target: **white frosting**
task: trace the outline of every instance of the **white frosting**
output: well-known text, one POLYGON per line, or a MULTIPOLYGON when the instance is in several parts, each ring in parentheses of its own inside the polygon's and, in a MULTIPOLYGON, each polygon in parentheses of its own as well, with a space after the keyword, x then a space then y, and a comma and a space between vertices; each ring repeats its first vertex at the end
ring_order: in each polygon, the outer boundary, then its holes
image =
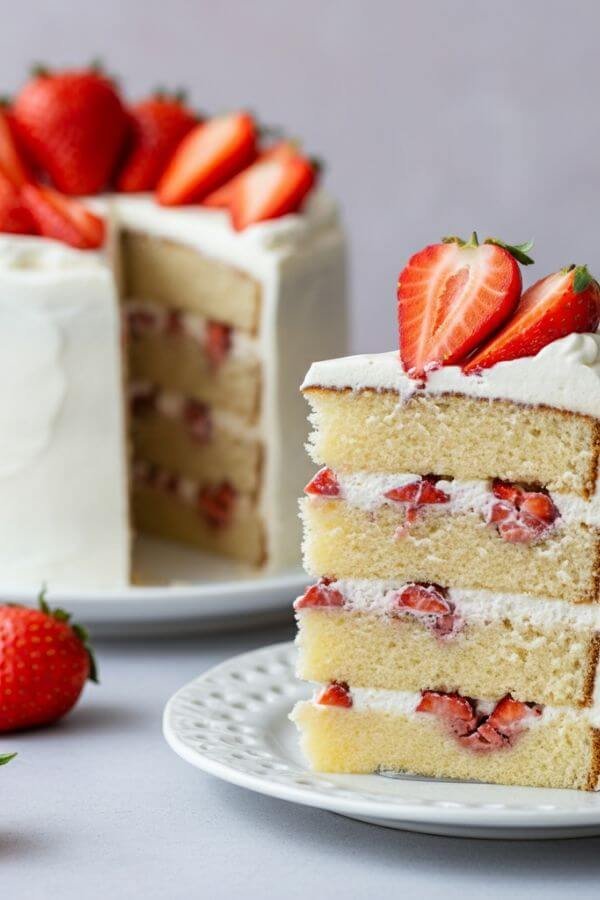
MULTIPOLYGON (((572 604, 565 601, 499 592, 450 588, 446 594, 465 624, 483 624, 507 618, 516 623, 530 624, 544 628, 572 628, 582 631, 600 631, 600 604, 572 604)), ((339 590, 346 600, 343 610, 360 612, 382 616, 388 616, 393 594, 402 589, 407 583, 373 579, 341 579, 331 583, 332 588, 339 590)), ((320 608, 308 608, 297 610, 297 615, 302 616, 304 612, 320 611, 320 608)), ((334 610, 343 609, 337 606, 334 610)))
POLYGON ((129 551, 125 444, 124 440, 118 312, 112 277, 97 255, 79 252, 52 241, 35 238, 0 236, 0 323, 2 371, 0 386, 0 425, 3 435, 0 450, 0 567, 3 585, 36 589, 45 582, 51 587, 111 588, 128 581, 129 551))
MULTIPOLYGON (((383 505, 402 506, 398 502, 387 498, 385 494, 393 489, 419 480, 421 476, 413 473, 388 474, 384 473, 357 472, 345 474, 335 473, 340 487, 340 495, 349 505, 367 511, 372 511, 383 505)), ((490 480, 439 479, 435 486, 450 497, 447 503, 425 505, 421 510, 428 515, 456 514, 466 512, 476 512, 487 518, 491 505, 498 500, 492 493, 490 480)), ((554 525, 581 523, 600 528, 600 493, 598 489, 588 501, 577 495, 555 492, 550 496, 561 515, 554 525)), ((319 496, 310 496, 311 502, 319 502, 319 496)))
MULTIPOLYGON (((268 561, 274 569, 299 561, 299 526, 296 514, 297 497, 310 475, 310 464, 302 451, 307 435, 306 410, 296 387, 314 357, 340 354, 346 350, 346 332, 344 239, 333 202, 320 190, 309 198, 302 212, 234 232, 225 212, 197 207, 161 208, 148 196, 117 195, 90 199, 90 206, 107 216, 108 239, 104 254, 75 250, 47 239, 0 235, 0 319, 4 384, 0 390, 0 420, 5 435, 0 452, 0 564, 3 584, 36 589, 45 580, 51 588, 111 588, 127 584, 129 562, 128 491, 121 374, 119 314, 114 282, 119 283, 118 229, 127 227, 187 245, 252 275, 262 285, 260 333, 252 345, 233 335, 233 354, 251 352, 261 358, 261 418, 257 428, 265 445, 261 507, 268 534, 268 561)), ((198 334, 203 323, 185 321, 198 334)), ((231 416, 222 425, 235 430, 231 416)))
MULTIPOLYGON (((430 714, 415 711, 421 699, 421 692, 392 691, 367 688, 358 688, 350 686, 350 691, 353 703, 352 707, 347 710, 348 713, 373 711, 402 716, 418 720, 430 714)), ((544 705, 541 715, 527 720, 526 728, 536 727, 559 717, 578 721, 585 720, 593 727, 597 727, 600 723, 600 709, 594 707, 584 708, 562 707, 555 707, 544 705)), ((477 698, 477 709, 484 713, 489 713, 499 698, 477 698)), ((314 694, 313 701, 316 705, 316 699, 323 685, 314 694)))
POLYGON ((312 363, 301 388, 317 387, 358 390, 365 389, 390 390, 398 393, 401 400, 408 400, 418 389, 432 395, 454 393, 482 399, 505 399, 524 404, 540 404, 581 413, 600 418, 600 335, 573 333, 544 347, 537 355, 499 363, 477 375, 465 376, 459 366, 442 367, 430 373, 425 386, 421 386, 405 374, 397 352, 355 356, 312 363))

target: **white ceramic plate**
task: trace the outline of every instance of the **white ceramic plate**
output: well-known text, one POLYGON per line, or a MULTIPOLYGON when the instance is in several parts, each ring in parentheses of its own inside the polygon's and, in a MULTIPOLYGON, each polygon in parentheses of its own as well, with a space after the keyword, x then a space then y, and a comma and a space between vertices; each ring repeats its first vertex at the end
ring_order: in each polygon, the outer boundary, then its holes
MULTIPOLYGON (((221 558, 205 555, 170 542, 149 538, 141 538, 134 549, 133 572, 143 579, 144 584, 116 590, 53 590, 49 584, 48 598, 51 605, 63 605, 96 636, 142 636, 155 634, 168 635, 181 632, 219 630, 279 620, 290 616, 293 599, 304 589, 309 580, 300 567, 273 575, 259 575, 249 567, 221 558)), ((37 591, 16 590, 0 585, 0 601, 32 603, 36 601, 37 591)))
POLYGON ((209 671, 178 691, 166 705, 163 723, 165 737, 173 750, 194 766, 227 781, 264 794, 337 813, 387 827, 444 835, 484 838, 527 839, 570 837, 600 834, 600 795, 574 791, 509 787, 406 777, 321 775, 308 770, 299 750, 297 731, 287 718, 293 703, 310 693, 310 688, 294 679, 295 652, 291 643, 270 646, 234 658, 209 671))

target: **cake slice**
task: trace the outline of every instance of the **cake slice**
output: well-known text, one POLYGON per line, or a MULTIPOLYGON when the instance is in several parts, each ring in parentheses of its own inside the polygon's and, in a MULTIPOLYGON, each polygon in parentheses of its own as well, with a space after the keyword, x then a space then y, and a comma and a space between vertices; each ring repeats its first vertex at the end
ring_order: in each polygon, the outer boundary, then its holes
POLYGON ((298 705, 292 716, 302 732, 302 746, 315 769, 336 772, 405 771, 431 776, 596 790, 600 772, 600 717, 597 708, 600 637, 600 497, 597 490, 600 413, 600 337, 594 333, 600 316, 600 287, 581 269, 563 270, 513 300, 514 266, 482 249, 473 238, 469 244, 435 245, 414 256, 399 278, 401 352, 324 361, 312 365, 301 387, 311 406, 310 455, 321 468, 307 485, 302 503, 305 568, 316 580, 296 602, 299 677, 320 685, 313 699, 298 705), (524 340, 514 338, 513 319, 519 320, 524 340), (498 270, 512 276, 496 283, 498 270), (507 322, 498 333, 500 312, 507 322))

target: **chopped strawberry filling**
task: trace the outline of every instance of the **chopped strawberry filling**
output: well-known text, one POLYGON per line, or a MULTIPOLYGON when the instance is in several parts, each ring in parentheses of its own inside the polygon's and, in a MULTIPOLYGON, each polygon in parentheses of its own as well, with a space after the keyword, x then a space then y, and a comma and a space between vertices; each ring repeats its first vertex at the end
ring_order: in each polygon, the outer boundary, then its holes
POLYGON ((332 682, 320 692, 315 701, 321 705, 338 706, 346 708, 352 707, 353 702, 347 682, 337 682, 332 682))
POLYGON ((500 535, 509 543, 527 543, 540 539, 546 535, 560 514, 549 495, 542 491, 529 491, 511 483, 494 480, 492 490, 495 497, 500 498, 489 508, 488 523, 496 526, 500 535))
POLYGON ((413 506, 418 507, 422 505, 447 503, 450 499, 449 495, 442 490, 436 487, 436 477, 427 475, 417 481, 409 483, 397 488, 392 489, 385 494, 385 498, 398 502, 404 502, 409 503, 413 506))
POLYGON ((307 608, 314 608, 339 607, 343 606, 345 601, 342 593, 330 585, 330 580, 323 578, 316 584, 308 587, 304 594, 295 601, 294 608, 296 610, 307 608))
POLYGON ((326 467, 321 469, 305 487, 304 492, 309 495, 336 497, 340 497, 340 486, 334 473, 331 469, 326 467))
POLYGON ((209 359, 210 363, 213 368, 217 368, 226 358, 230 352, 232 340, 230 327, 222 323, 214 321, 210 321, 206 323, 205 340, 205 350, 209 359))
POLYGON ((206 486, 200 489, 197 502, 199 510, 211 526, 217 528, 227 526, 231 520, 237 496, 235 489, 227 482, 214 486, 206 486))
POLYGON ((128 331, 131 337, 138 338, 150 330, 156 328, 158 322, 157 317, 153 311, 144 309, 135 308, 126 311, 128 331))
POLYGON ((475 751, 486 751, 511 746, 515 739, 529 720, 540 716, 543 708, 537 704, 523 703, 507 695, 499 701, 489 715, 483 715, 477 712, 475 704, 472 700, 455 693, 445 693, 430 691, 425 691, 415 711, 431 713, 441 718, 457 738, 462 746, 475 751))
POLYGON ((445 589, 436 585, 415 583, 407 585, 399 591, 392 594, 390 611, 392 615, 408 615, 421 619, 424 625, 431 630, 439 637, 448 637, 456 632, 460 621, 455 614, 455 606, 445 597, 445 589))
POLYGON ((447 503, 450 498, 446 492, 436 487, 437 478, 431 475, 427 475, 415 481, 390 490, 385 493, 386 498, 395 502, 406 504, 405 519, 403 524, 396 530, 396 538, 405 537, 410 527, 419 517, 420 510, 423 506, 447 503))
POLYGON ((186 399, 183 413, 184 419, 190 435, 198 442, 204 443, 210 440, 212 431, 212 424, 209 409, 205 404, 191 398, 186 399))

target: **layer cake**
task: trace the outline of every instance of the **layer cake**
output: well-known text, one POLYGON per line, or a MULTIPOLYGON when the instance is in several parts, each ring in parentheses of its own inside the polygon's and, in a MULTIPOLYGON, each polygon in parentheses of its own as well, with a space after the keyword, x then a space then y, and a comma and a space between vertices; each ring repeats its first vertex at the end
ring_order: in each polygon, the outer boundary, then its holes
MULTIPOLYGON (((538 352, 501 359, 469 372, 469 349, 462 367, 440 361, 415 377, 396 352, 314 363, 301 386, 311 408, 310 455, 321 468, 309 484, 302 504, 305 567, 316 580, 296 602, 300 677, 320 685, 313 699, 299 704, 293 712, 309 762, 320 771, 365 773, 384 769, 512 784, 597 789, 600 773, 599 585, 600 499, 597 487, 598 429, 600 422, 600 337, 591 331, 598 324, 600 290, 591 279, 577 292, 563 273, 561 285, 547 295, 557 309, 569 309, 565 293, 591 292, 594 308, 578 334, 565 313, 566 333, 555 335, 548 325, 548 342, 538 352)), ((520 290, 514 317, 530 301, 520 290)), ((535 310, 544 326, 544 306, 535 310)), ((526 342, 529 323, 521 329, 526 342)))

